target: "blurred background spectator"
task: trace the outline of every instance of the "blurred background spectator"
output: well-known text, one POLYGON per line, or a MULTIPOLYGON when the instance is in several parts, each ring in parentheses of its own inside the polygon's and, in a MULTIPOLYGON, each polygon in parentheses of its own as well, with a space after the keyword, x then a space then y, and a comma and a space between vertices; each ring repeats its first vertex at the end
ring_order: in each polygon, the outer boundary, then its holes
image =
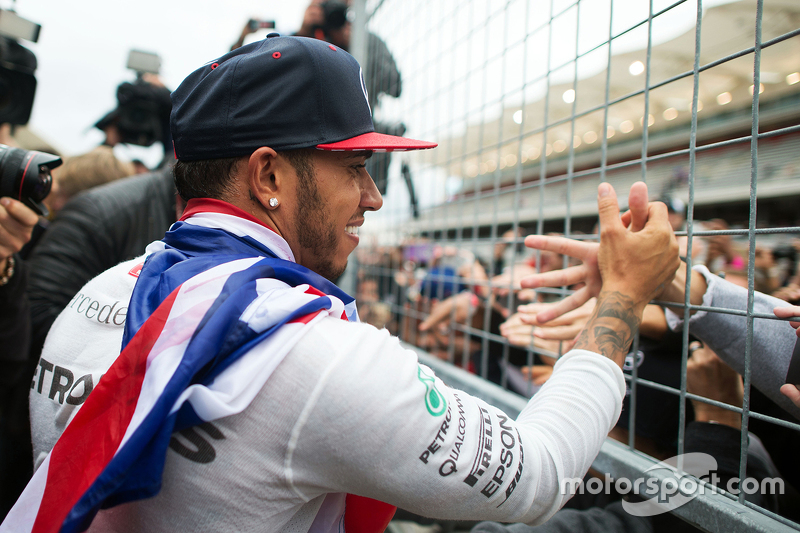
POLYGON ((133 163, 118 160, 110 146, 104 145, 98 147, 86 154, 64 158, 64 163, 52 172, 53 178, 53 185, 50 193, 45 202, 53 218, 72 197, 82 191, 117 179, 135 174, 136 169, 133 163))

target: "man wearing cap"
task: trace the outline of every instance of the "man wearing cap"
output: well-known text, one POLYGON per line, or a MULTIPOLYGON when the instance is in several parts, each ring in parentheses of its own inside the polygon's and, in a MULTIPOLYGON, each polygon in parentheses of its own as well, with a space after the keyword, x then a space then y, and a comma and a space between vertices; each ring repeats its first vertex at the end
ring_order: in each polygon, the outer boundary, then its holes
POLYGON ((599 199, 609 253, 599 259, 605 289, 577 347, 558 362, 552 377, 516 420, 483 401, 446 386, 389 332, 358 323, 354 300, 329 282, 343 271, 367 212, 381 208, 381 197, 363 165, 373 151, 431 148, 434 144, 374 133, 359 65, 345 51, 316 39, 273 36, 239 49, 193 72, 174 93, 171 123, 176 155, 175 184, 188 205, 181 219, 141 257, 114 267, 88 283, 58 318, 49 334, 31 389, 31 411, 37 472, 0 531, 33 530, 178 531, 382 531, 398 506, 429 517, 541 523, 554 514, 571 495, 559 489, 562 479, 583 477, 618 415, 625 387, 620 368, 646 303, 677 269, 677 250, 662 204, 648 205, 644 184, 632 187, 630 228, 621 225, 614 189, 602 185, 599 199), (625 279, 632 262, 653 274, 650 279, 625 279))

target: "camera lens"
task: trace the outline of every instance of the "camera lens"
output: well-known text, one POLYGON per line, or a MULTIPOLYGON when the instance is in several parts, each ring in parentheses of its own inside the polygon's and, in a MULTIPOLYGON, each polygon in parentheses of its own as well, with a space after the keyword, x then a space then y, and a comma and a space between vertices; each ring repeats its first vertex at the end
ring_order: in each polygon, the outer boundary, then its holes
POLYGON ((45 170, 45 171, 42 175, 46 176, 44 180, 40 179, 29 182, 33 185, 30 188, 30 196, 38 201, 44 200, 51 190, 52 184, 52 177, 46 167, 40 167, 40 171, 45 170))
POLYGON ((61 159, 51 154, 0 145, 0 196, 7 196, 19 200, 40 214, 45 215, 47 210, 41 201, 49 194, 52 184, 51 170, 61 164, 61 159))

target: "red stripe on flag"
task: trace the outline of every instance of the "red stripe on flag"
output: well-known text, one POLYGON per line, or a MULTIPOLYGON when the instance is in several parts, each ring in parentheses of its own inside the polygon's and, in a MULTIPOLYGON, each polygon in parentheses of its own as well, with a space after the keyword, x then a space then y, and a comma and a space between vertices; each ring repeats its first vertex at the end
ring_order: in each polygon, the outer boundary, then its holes
POLYGON ((95 387, 75 417, 62 434, 51 453, 46 485, 39 511, 31 533, 57 532, 70 511, 100 474, 116 452, 134 413, 145 374, 148 354, 162 332, 180 287, 178 287, 162 303, 140 329, 95 387))
POLYGON ((309 285, 307 289, 305 290, 305 294, 312 294, 318 296, 327 296, 327 295, 314 287, 309 285))
POLYGON ((344 519, 344 528, 347 533, 382 533, 387 528, 397 509, 395 506, 376 500, 351 494, 347 494, 346 499, 346 505, 344 519))
POLYGON ((324 310, 320 310, 289 321, 286 323, 298 323, 307 324, 324 310))
MULTIPOLYGON (((316 288, 309 285, 305 293, 308 294, 313 294, 317 296, 328 296, 328 295, 316 288)), ((342 310, 342 316, 338 317, 344 320, 351 320, 347 316, 347 312, 342 310)), ((302 322, 307 325, 309 319, 302 322)))

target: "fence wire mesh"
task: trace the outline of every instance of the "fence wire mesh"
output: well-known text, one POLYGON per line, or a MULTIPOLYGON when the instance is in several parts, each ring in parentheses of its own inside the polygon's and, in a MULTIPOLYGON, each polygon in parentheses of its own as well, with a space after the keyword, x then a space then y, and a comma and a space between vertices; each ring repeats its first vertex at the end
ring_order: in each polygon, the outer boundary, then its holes
MULTIPOLYGON (((559 356, 568 351, 586 308, 560 329, 530 326, 521 317, 573 293, 576 288, 522 289, 518 281, 526 275, 569 266, 569 258, 528 249, 522 243, 527 234, 553 234, 597 242, 597 185, 611 182, 623 203, 632 182, 645 181, 652 199, 666 202, 688 266, 701 265, 748 290, 747 306, 689 305, 690 279, 681 315, 686 321, 694 311, 746 317, 741 394, 728 402, 693 392, 686 378, 697 342, 688 329, 670 331, 662 307, 654 303, 626 361, 627 399, 613 436, 625 444, 624 450, 605 446, 594 468, 645 470, 642 457, 659 458, 683 454, 687 426, 706 405, 725 413, 741 431, 739 478, 746 478, 753 435, 758 435, 789 486, 800 481, 800 464, 794 458, 800 439, 798 421, 753 386, 754 325, 777 317, 754 309, 755 292, 771 294, 794 304, 800 299, 798 260, 800 219, 800 4, 794 0, 535 0, 375 0, 355 2, 354 42, 362 55, 376 130, 439 142, 436 150, 411 153, 374 154, 368 168, 384 194, 384 209, 369 216, 351 270, 362 320, 384 327, 424 353, 446 374, 456 367, 482 378, 481 392, 492 397, 494 384, 525 398, 536 393, 559 356)), ((675 513, 704 530, 798 529, 794 515, 722 490, 675 513)))

